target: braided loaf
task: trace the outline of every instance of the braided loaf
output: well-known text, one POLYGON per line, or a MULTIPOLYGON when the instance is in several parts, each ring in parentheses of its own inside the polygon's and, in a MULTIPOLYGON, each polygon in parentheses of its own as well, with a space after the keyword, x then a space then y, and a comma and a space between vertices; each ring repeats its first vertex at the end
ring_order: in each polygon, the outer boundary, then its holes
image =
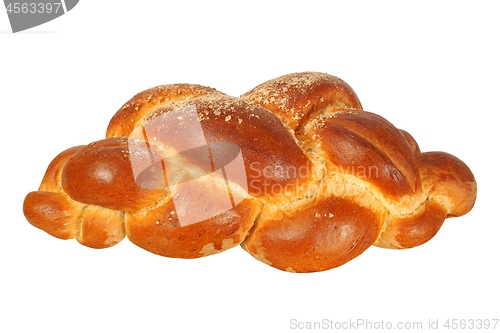
POLYGON ((472 209, 476 196, 476 182, 469 168, 457 158, 444 152, 421 152, 414 138, 378 115, 364 111, 356 94, 345 82, 331 75, 313 72, 305 72, 282 76, 262 84, 236 99, 211 88, 196 85, 178 84, 155 87, 137 94, 114 115, 107 128, 106 139, 66 150, 58 155, 48 167, 39 190, 28 194, 24 202, 24 214, 31 224, 56 237, 64 239, 76 238, 81 244, 95 248, 111 247, 127 236, 131 242, 153 253, 167 257, 194 258, 214 254, 239 245, 256 258, 278 269, 295 272, 312 272, 330 269, 350 261, 372 245, 397 249, 414 247, 431 240, 447 217, 463 215, 472 209))

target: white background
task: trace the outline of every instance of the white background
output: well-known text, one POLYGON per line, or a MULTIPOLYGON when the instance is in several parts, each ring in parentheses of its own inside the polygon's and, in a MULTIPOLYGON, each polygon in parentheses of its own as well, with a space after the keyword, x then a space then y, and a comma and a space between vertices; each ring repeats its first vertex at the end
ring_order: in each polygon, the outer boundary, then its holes
POLYGON ((493 1, 448 2, 274 1, 230 2, 202 1, 81 1, 68 15, 16 35, 11 33, 6 11, 0 10, 0 78, 2 209, 0 232, 0 332, 261 332, 301 331, 291 327, 290 320, 343 322, 362 319, 377 323, 421 321, 426 329, 430 319, 442 325, 448 319, 483 319, 500 318, 499 270, 498 165, 499 64, 500 54, 498 50, 500 27, 497 7, 493 1), (262 82, 284 74, 307 70, 326 72, 344 79, 355 89, 365 109, 381 115, 414 135, 423 150, 443 150, 458 156, 473 170, 478 182, 478 197, 474 210, 465 216, 448 220, 435 238, 418 248, 400 251, 370 247, 365 253, 340 268, 310 275, 281 272, 257 261, 239 247, 214 256, 193 260, 170 259, 156 256, 133 245, 126 239, 112 249, 90 250, 73 240, 61 241, 31 226, 22 215, 22 204, 26 193, 36 190, 49 162, 57 153, 69 147, 102 139, 111 116, 133 95, 156 84, 195 83, 210 86, 236 97, 262 82))

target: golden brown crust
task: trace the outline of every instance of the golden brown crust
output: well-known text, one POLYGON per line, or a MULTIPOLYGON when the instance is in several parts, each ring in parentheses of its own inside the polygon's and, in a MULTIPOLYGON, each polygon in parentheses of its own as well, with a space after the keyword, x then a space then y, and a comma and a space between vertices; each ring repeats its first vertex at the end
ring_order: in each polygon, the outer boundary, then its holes
POLYGON ((167 200, 157 207, 143 214, 126 214, 126 233, 130 241, 142 248, 156 254, 169 257, 184 258, 196 258, 213 254, 223 251, 238 245, 244 240, 255 219, 260 211, 261 204, 254 199, 248 198, 235 207, 216 216, 197 223, 181 226, 176 208, 171 199, 167 200))
POLYGON ((111 138, 92 143, 81 149, 68 160, 62 172, 62 186, 65 192, 74 200, 86 204, 101 206, 111 209, 135 212, 156 204, 161 197, 165 195, 167 189, 149 189, 141 187, 134 178, 128 147, 128 140, 124 138, 111 138))
POLYGON ((476 182, 470 169, 458 158, 443 152, 421 152, 416 141, 408 132, 398 129, 382 117, 362 110, 358 97, 344 81, 325 73, 306 72, 286 75, 262 84, 236 99, 208 87, 184 84, 154 87, 136 95, 115 114, 108 127, 106 139, 62 152, 50 164, 38 191, 27 194, 23 207, 26 218, 35 226, 59 238, 76 238, 81 244, 95 248, 111 247, 126 236, 135 244, 151 252, 168 257, 195 258, 221 252, 239 244, 254 257, 278 269, 295 272, 312 272, 330 269, 350 261, 372 245, 397 249, 414 247, 429 241, 437 232, 447 217, 463 215, 473 208, 477 192, 476 182), (240 160, 243 170, 236 168, 240 160))
POLYGON ((51 162, 47 168, 46 173, 45 173, 40 186, 39 191, 61 192, 61 176, 62 170, 69 159, 77 152, 85 146, 77 146, 67 149, 56 156, 51 162))
POLYGON ((465 163, 456 157, 448 153, 442 152, 426 152, 418 155, 417 161, 422 180, 422 184, 424 188, 429 195, 429 198, 438 202, 445 208, 448 216, 460 216, 465 214, 471 210, 475 202, 477 191, 477 185, 474 176, 465 163))
MULTIPOLYGON (((298 145, 295 139, 277 117, 267 110, 257 105, 247 103, 237 98, 216 94, 212 94, 161 107, 144 118, 144 122, 133 130, 129 136, 135 139, 144 139, 144 132, 147 132, 147 139, 150 146, 169 146, 164 150, 171 150, 173 154, 186 150, 186 145, 182 136, 164 129, 163 124, 169 124, 181 119, 186 110, 191 108, 196 111, 203 133, 205 143, 220 142, 228 142, 233 144, 241 150, 244 161, 249 194, 268 201, 274 197, 283 195, 283 191, 273 194, 273 189, 296 188, 311 180, 307 177, 298 178, 295 171, 299 170, 305 175, 311 175, 311 163, 298 145), (161 119, 156 126, 150 126, 156 119, 161 119)), ((184 120, 177 123, 179 127, 178 132, 190 132, 191 121, 184 120)))
POLYGON ((299 133, 308 146, 316 146, 319 141, 320 147, 331 166, 337 172, 351 173, 364 180, 373 184, 387 197, 399 198, 403 195, 413 194, 420 189, 420 180, 416 167, 415 158, 412 148, 403 134, 384 118, 369 112, 354 110, 350 111, 339 111, 332 115, 318 118, 311 122, 311 126, 304 127, 310 132, 299 133))
POLYGON ((67 149, 56 156, 49 165, 43 178, 38 191, 30 192, 26 197, 23 204, 23 211, 26 218, 32 225, 58 238, 65 239, 69 239, 73 238, 78 234, 80 226, 79 218, 85 206, 74 201, 63 192, 61 185, 61 173, 64 166, 71 157, 84 146, 78 146, 67 149))
POLYGON ((304 175, 309 175, 311 164, 294 139, 276 116, 259 106, 252 105, 233 97, 220 97, 206 96, 192 101, 197 109, 206 140, 210 142, 230 142, 236 144, 241 150, 245 165, 246 175, 248 182, 248 191, 250 195, 266 200, 273 200, 273 196, 283 196, 283 191, 273 193, 273 189, 294 188, 311 180, 306 177, 297 178, 293 170, 302 170, 304 175))
POLYGON ((350 201, 339 198, 329 198, 299 207, 292 212, 286 211, 263 211, 259 220, 243 244, 243 248, 260 260, 278 269, 294 272, 312 272, 325 270, 337 267, 351 260, 360 254, 375 242, 379 234, 381 223, 380 218, 377 214, 350 201))
POLYGON ((339 109, 362 109, 361 103, 353 89, 344 81, 334 76, 328 74, 316 72, 303 72, 285 75, 268 81, 259 85, 240 97, 244 100, 259 104, 280 117, 287 127, 293 130, 297 129, 311 116, 317 112, 326 113, 332 112, 339 109))
POLYGON ((420 149, 417 142, 416 141, 407 131, 403 130, 400 129, 400 132, 405 136, 406 140, 410 146, 415 156, 419 154, 420 154, 420 149))
POLYGON ((401 218, 397 218, 390 216, 386 223, 386 227, 374 245, 381 247, 399 249, 406 248, 410 248, 421 245, 430 240, 438 231, 442 225, 446 217, 446 210, 436 202, 431 201, 423 205, 423 209, 410 216, 401 218))
POLYGON ((114 115, 109 124, 106 133, 106 138, 117 137, 128 137, 134 128, 139 127, 146 117, 162 106, 171 104, 209 94, 224 95, 214 89, 204 86, 189 84, 173 84, 154 87, 146 90, 136 95, 121 107, 119 111, 114 115))
POLYGON ((79 217, 83 209, 82 205, 72 203, 67 197, 60 193, 43 191, 35 191, 28 194, 25 199, 23 205, 23 211, 27 220, 34 226, 45 231, 55 237, 63 239, 70 239, 75 237, 79 231, 79 217))
POLYGON ((90 205, 85 207, 81 217, 81 227, 80 231, 76 237, 76 240, 83 245, 93 248, 105 248, 110 247, 120 242, 125 236, 125 228, 123 216, 123 212, 96 206, 90 205))

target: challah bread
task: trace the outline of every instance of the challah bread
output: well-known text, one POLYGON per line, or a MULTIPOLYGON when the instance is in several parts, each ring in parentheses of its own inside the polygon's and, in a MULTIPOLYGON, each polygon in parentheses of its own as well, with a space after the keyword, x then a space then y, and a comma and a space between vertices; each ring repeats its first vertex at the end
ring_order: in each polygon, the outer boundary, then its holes
POLYGON ((463 215, 472 209, 476 195, 476 180, 466 165, 454 156, 440 152, 422 153, 410 134, 397 128, 380 116, 363 110, 356 94, 345 82, 328 74, 306 72, 287 75, 266 82, 238 98, 229 96, 211 88, 186 84, 160 86, 143 91, 124 104, 109 123, 105 139, 83 146, 71 148, 58 155, 49 166, 38 191, 29 193, 24 202, 24 213, 30 223, 56 237, 64 239, 75 238, 87 247, 102 248, 112 246, 127 236, 133 243, 151 252, 168 257, 195 258, 213 254, 239 245, 256 258, 278 269, 296 272, 311 272, 331 269, 350 261, 372 245, 390 248, 408 248, 423 244, 434 236, 447 217, 463 215))

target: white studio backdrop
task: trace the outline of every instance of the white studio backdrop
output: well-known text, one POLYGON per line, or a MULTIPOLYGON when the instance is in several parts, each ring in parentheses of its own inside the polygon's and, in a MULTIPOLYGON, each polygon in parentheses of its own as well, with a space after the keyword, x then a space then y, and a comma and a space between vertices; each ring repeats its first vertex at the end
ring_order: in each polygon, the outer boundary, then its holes
MULTIPOLYGON (((201 331, 234 332, 274 332, 307 331, 308 323, 321 322, 320 330, 335 330, 323 323, 371 322, 374 326, 390 323, 397 332, 396 323, 422 322, 422 331, 429 331, 429 324, 438 321, 442 330, 446 321, 499 319, 499 221, 494 211, 498 198, 498 131, 495 115, 499 113, 499 24, 495 1, 460 2, 330 1, 175 2, 171 1, 81 1, 67 14, 40 26, 13 35, 6 12, 0 9, 0 102, 2 114, 2 202, 3 216, 0 228, 0 332, 50 331, 55 332, 190 332, 201 331), (321 273, 297 274, 282 272, 261 263, 238 247, 217 255, 195 260, 170 259, 153 255, 131 244, 127 239, 110 249, 96 250, 81 246, 75 240, 61 241, 31 226, 22 215, 22 203, 27 193, 37 189, 49 161, 64 149, 102 139, 111 116, 136 93, 159 84, 194 83, 209 86, 236 97, 262 82, 281 75, 301 71, 321 71, 340 77, 353 87, 366 110, 377 113, 414 136, 423 151, 442 150, 459 157, 471 168, 478 182, 478 197, 474 209, 466 216, 447 220, 437 236, 421 247, 400 251, 372 248, 342 267, 321 273)), ((345 326, 338 331, 364 331, 368 326, 345 326)))

